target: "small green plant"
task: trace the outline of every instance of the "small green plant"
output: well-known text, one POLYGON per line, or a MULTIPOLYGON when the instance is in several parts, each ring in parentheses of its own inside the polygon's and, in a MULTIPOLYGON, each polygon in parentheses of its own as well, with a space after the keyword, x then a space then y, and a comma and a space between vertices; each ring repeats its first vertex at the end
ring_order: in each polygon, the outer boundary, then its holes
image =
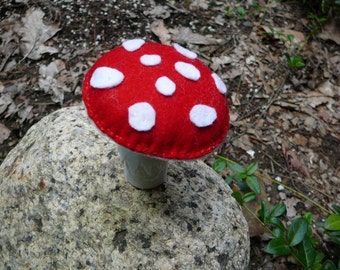
POLYGON ((313 20, 317 23, 321 25, 322 24, 327 21, 327 18, 323 16, 322 17, 318 17, 315 13, 309 13, 308 18, 313 20))
POLYGON ((226 6, 225 11, 226 16, 230 18, 234 16, 235 14, 235 13, 232 7, 230 6, 226 6))
POLYGON ((340 0, 303 0, 302 5, 309 11, 310 11, 308 15, 309 20, 310 34, 311 36, 315 36, 318 32, 320 32, 324 23, 329 19, 339 17, 340 13, 340 0))
POLYGON ((323 225, 323 227, 325 230, 325 234, 327 234, 330 239, 338 245, 340 246, 340 207, 335 205, 333 205, 333 210, 334 208, 335 213, 330 215, 328 217, 323 225))
MULTIPOLYGON (((306 270, 335 270, 340 269, 340 257, 336 265, 332 260, 326 258, 325 254, 318 249, 319 243, 313 235, 313 229, 312 225, 313 215, 309 211, 302 216, 292 220, 290 225, 286 225, 281 221, 285 219, 286 209, 286 204, 276 204, 271 208, 265 201, 261 200, 260 208, 257 213, 251 211, 247 204, 255 199, 261 192, 261 188, 258 177, 269 179, 258 172, 258 163, 254 162, 247 167, 244 167, 237 163, 224 157, 218 156, 213 165, 213 169, 219 173, 227 168, 233 173, 224 180, 229 184, 236 183, 240 191, 234 191, 232 195, 240 205, 246 209, 249 213, 255 217, 258 221, 272 236, 265 250, 267 253, 279 256, 293 256, 298 263, 306 270)), ((340 248, 340 206, 333 206, 334 212, 331 212, 302 194, 289 187, 284 185, 285 188, 297 194, 311 202, 325 212, 328 216, 324 223, 319 223, 319 226, 324 229, 324 234, 340 248)), ((271 179, 275 183, 283 185, 275 180, 271 179)))
POLYGON ((292 68, 301 68, 305 66, 305 64, 301 56, 291 56, 287 53, 283 54, 285 55, 288 66, 292 68))
POLYGON ((327 20, 328 19, 324 16, 318 17, 315 13, 311 12, 308 16, 309 20, 310 34, 310 36, 314 36, 320 32, 322 28, 322 26, 327 20))
POLYGON ((243 6, 237 6, 235 10, 232 6, 226 6, 225 11, 225 15, 230 18, 235 16, 236 14, 240 20, 244 20, 246 17, 246 11, 243 6))
POLYGON ((246 16, 246 12, 244 8, 245 7, 239 6, 237 6, 237 12, 239 19, 244 20, 246 16))
MULTIPOLYGON (((274 238, 269 242, 266 248, 266 252, 272 254, 282 256, 292 255, 305 269, 322 269, 322 261, 325 257, 323 253, 316 250, 316 246, 319 242, 314 238, 312 236, 312 226, 311 228, 312 214, 308 211, 304 216, 294 219, 290 226, 286 229, 285 227, 274 225, 275 229, 272 233, 274 238)), ((260 218, 265 220, 265 216, 262 215, 262 207, 259 212, 260 218)))
POLYGON ((274 37, 275 36, 279 38, 281 42, 282 42, 288 47, 288 51, 284 53, 286 60, 287 63, 290 68, 301 68, 305 66, 305 64, 301 56, 297 55, 295 55, 295 51, 300 51, 303 45, 299 44, 298 43, 294 41, 295 37, 293 34, 285 34, 283 30, 279 29, 280 30, 274 29, 271 25, 267 25, 267 26, 270 31, 270 35, 274 37), (290 51, 290 53, 287 52, 290 51))
POLYGON ((332 8, 336 8, 340 6, 340 0, 303 0, 302 3, 303 5, 307 5, 309 9, 313 9, 320 10, 323 14, 327 14, 332 8))
POLYGON ((259 12, 261 9, 261 7, 259 3, 257 2, 259 1, 252 1, 252 7, 254 8, 256 12, 259 12))
POLYGON ((213 168, 218 172, 222 171, 227 166, 234 174, 226 178, 226 183, 230 185, 234 181, 236 182, 239 188, 244 194, 244 195, 237 191, 232 193, 232 195, 242 206, 245 202, 249 202, 255 199, 257 195, 261 193, 260 185, 258 180, 254 174, 258 167, 258 163, 255 162, 251 164, 246 168, 238 164, 233 162, 229 162, 223 159, 220 159, 214 163, 213 168))

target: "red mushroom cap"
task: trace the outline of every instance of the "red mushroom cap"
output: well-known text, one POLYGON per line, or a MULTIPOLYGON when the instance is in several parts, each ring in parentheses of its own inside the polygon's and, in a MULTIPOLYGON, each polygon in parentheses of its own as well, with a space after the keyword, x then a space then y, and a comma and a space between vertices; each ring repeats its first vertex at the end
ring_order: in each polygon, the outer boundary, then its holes
POLYGON ((227 101, 225 94, 227 90, 222 80, 198 59, 196 54, 177 44, 171 46, 145 41, 141 39, 127 40, 122 45, 103 55, 90 69, 85 76, 83 88, 83 99, 89 116, 101 131, 106 134, 119 144, 133 151, 168 159, 191 159, 203 156, 214 150, 224 139, 229 128, 229 114, 227 101))

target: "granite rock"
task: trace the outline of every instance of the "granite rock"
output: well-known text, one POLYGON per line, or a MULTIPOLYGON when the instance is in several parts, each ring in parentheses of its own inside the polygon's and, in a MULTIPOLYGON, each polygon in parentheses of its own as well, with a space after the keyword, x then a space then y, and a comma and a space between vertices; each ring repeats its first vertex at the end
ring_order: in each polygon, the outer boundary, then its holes
POLYGON ((178 269, 246 269, 249 259, 249 241, 247 224, 239 207, 230 194, 230 189, 214 171, 199 160, 190 162, 178 161, 170 161, 166 183, 153 190, 139 190, 128 184, 124 178, 123 169, 118 157, 115 143, 98 131, 87 117, 85 110, 80 106, 61 109, 44 118, 30 129, 23 139, 9 154, 0 168, 0 269, 178 269))

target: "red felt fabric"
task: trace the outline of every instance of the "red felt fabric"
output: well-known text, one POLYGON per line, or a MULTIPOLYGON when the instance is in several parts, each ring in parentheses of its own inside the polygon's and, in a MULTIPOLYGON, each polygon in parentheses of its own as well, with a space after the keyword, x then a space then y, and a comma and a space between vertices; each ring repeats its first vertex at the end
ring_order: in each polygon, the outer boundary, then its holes
POLYGON ((147 42, 139 49, 133 52, 128 52, 121 46, 105 54, 95 62, 85 76, 83 87, 83 99, 89 116, 95 123, 99 129, 119 144, 132 150, 154 156, 171 159, 191 159, 203 156, 214 150, 224 139, 229 128, 229 111, 226 97, 217 90, 210 69, 197 59, 190 59, 178 53, 173 47, 156 43, 147 42), (156 111, 156 125, 149 131, 139 132, 130 127, 128 123, 128 107, 138 102, 149 102, 156 111), (90 86, 91 76, 95 69, 102 66, 111 67, 117 69, 123 73, 125 77, 122 83, 115 87, 107 89, 96 89, 90 86), (200 128, 196 127, 189 119, 189 113, 192 107, 198 104, 203 104, 216 108, 217 118, 211 126, 200 128), (201 77, 197 82, 185 78, 176 71, 174 66, 177 61, 181 61, 192 64, 200 71, 201 77), (155 83, 160 76, 168 76, 176 85, 176 92, 171 96, 164 96, 156 90, 155 83), (140 63, 140 57, 145 54, 159 54, 162 59, 161 65, 151 66, 145 66, 140 63))

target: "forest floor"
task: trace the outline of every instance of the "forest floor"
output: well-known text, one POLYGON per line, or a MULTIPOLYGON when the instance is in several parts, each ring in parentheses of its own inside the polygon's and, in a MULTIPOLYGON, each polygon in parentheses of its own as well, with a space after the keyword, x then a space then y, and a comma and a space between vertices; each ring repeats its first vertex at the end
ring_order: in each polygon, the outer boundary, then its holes
MULTIPOLYGON (((49 113, 63 107, 81 104, 82 81, 85 73, 100 55, 121 44, 124 40, 138 37, 167 44, 178 43, 198 53, 200 59, 222 78, 227 85, 231 119, 231 130, 218 153, 245 166, 257 160, 261 172, 291 187, 330 210, 333 204, 340 204, 340 173, 339 169, 340 145, 339 105, 340 89, 340 27, 333 18, 321 27, 318 23, 318 10, 308 7, 300 1, 231 1, 191 0, 187 1, 137 0, 122 1, 88 0, 3 0, 0 9, 0 164, 9 152, 20 140, 31 126, 49 113)), ((286 189, 279 188, 265 179, 260 179, 263 184, 262 198, 272 204, 285 203, 287 207, 286 223, 309 211, 313 213, 315 223, 324 220, 325 214, 312 204, 286 189)), ((269 239, 263 228, 249 219, 251 237, 251 260, 250 269, 300 269, 291 257, 276 257, 263 252, 269 239)), ((313 225, 315 236, 323 243, 327 243, 317 226, 313 225)), ((331 247, 323 244, 322 248, 330 257, 334 255, 331 247)), ((214 159, 212 155, 205 160, 210 166, 214 159)))

